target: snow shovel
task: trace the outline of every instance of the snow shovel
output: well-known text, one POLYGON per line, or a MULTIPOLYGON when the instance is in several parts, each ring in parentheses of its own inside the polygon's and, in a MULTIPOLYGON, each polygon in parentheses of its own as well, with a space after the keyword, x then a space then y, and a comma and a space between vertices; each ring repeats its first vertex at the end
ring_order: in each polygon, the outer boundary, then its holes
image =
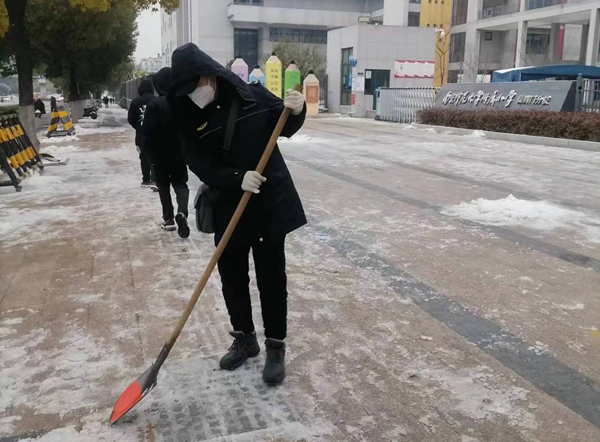
MULTIPOLYGON (((207 283, 223 252, 250 199, 252 192, 245 191, 232 217, 226 230, 191 297, 177 324, 173 330, 168 340, 164 345, 153 365, 148 369, 121 394, 116 403, 110 418, 110 423, 114 424, 120 419, 149 393, 157 384, 157 375, 175 343, 207 283)), ((272 153, 283 128, 286 123, 291 110, 285 107, 282 113, 256 169, 261 175, 272 153)), ((296 85, 296 90, 300 92, 300 87, 296 85)))

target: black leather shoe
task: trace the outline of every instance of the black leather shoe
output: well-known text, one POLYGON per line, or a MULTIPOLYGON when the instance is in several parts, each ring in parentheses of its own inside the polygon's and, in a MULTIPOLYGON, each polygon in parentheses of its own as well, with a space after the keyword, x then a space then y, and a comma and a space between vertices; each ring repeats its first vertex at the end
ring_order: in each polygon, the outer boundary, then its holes
POLYGON ((265 342, 267 354, 266 361, 263 373, 263 381, 270 385, 277 385, 284 381, 285 375, 285 343, 284 341, 271 338, 267 338, 265 342))
POLYGON ((220 368, 228 370, 233 370, 239 367, 250 357, 254 357, 258 355, 261 350, 257 341, 255 331, 249 334, 239 331, 233 331, 229 334, 234 337, 234 341, 229 350, 220 360, 220 368))

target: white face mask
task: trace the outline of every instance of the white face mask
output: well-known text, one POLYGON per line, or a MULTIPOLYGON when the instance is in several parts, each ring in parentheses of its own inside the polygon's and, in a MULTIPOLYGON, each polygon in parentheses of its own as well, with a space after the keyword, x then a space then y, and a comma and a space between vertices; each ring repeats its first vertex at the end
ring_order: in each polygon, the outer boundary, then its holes
POLYGON ((203 109, 214 100, 215 92, 214 86, 209 85, 205 85, 203 86, 199 86, 191 93, 187 95, 199 108, 203 109))

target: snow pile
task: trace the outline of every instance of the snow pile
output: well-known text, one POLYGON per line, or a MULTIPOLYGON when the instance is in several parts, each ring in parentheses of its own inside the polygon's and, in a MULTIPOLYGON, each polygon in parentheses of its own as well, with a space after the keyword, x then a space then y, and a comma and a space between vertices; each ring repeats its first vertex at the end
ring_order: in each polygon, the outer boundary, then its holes
POLYGON ((55 145, 51 145, 47 147, 44 146, 42 152, 43 153, 51 155, 55 157, 60 158, 70 153, 79 151, 80 150, 77 146, 69 145, 64 146, 64 145, 59 146, 55 145))
POLYGON ((475 138, 484 138, 486 137, 484 132, 480 130, 474 130, 471 134, 467 135, 467 136, 475 138))
POLYGON ((584 232, 589 242, 600 243, 600 220, 582 212, 570 209, 566 209, 557 205, 544 201, 533 201, 517 199, 512 194, 505 198, 497 200, 489 200, 481 198, 467 203, 462 203, 447 208, 441 213, 488 225, 503 226, 520 226, 540 230, 548 231, 560 229, 570 230, 578 232, 584 232))
POLYGON ((126 132, 128 129, 125 127, 120 126, 118 127, 84 127, 78 124, 74 126, 76 134, 82 136, 97 134, 102 134, 117 133, 126 132))
POLYGON ((75 141, 79 141, 79 138, 76 136, 65 136, 63 137, 59 137, 41 138, 40 141, 41 144, 50 144, 54 145, 55 144, 71 142, 75 141))
POLYGON ((418 128, 415 123, 411 123, 407 125, 403 125, 402 128, 404 130, 414 130, 418 129, 418 128))

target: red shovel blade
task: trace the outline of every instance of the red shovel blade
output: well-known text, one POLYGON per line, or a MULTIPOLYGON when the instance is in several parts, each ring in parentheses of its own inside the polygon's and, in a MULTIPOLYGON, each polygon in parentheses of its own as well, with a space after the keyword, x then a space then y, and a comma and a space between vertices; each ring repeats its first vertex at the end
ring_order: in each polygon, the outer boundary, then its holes
POLYGON ((131 384, 130 384, 117 400, 110 418, 110 423, 114 424, 120 419, 149 393, 156 384, 156 381, 159 367, 154 364, 136 380, 131 384))

